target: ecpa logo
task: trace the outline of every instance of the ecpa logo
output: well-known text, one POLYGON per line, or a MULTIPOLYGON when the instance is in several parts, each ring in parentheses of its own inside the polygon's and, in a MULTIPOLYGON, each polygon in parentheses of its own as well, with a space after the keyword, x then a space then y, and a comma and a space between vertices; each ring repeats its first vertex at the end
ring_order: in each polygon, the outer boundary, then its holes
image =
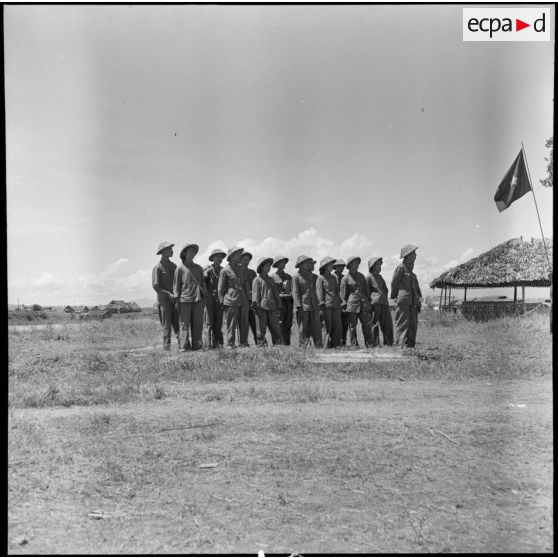
POLYGON ((550 27, 551 23, 550 8, 520 8, 509 7, 505 8, 463 8, 463 41, 550 41, 550 27))

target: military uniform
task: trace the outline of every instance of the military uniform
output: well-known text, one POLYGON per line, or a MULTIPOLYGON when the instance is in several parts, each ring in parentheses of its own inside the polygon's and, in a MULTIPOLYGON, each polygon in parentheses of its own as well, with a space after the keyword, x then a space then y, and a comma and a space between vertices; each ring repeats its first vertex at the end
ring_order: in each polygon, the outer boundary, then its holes
POLYGON ((380 329, 382 333, 384 345, 393 345, 393 325, 388 298, 388 288, 383 278, 380 273, 372 272, 372 268, 376 262, 381 260, 381 258, 370 258, 369 263, 370 272, 366 278, 366 282, 371 295, 372 315, 372 328, 374 345, 378 345, 380 341, 380 329))
MULTIPOLYGON (((154 266, 152 273, 152 287, 156 291, 157 295, 158 308, 163 337, 163 345, 164 349, 170 349, 171 343, 171 329, 174 330, 178 343, 180 343, 179 334, 179 322, 178 313, 173 296, 173 284, 176 264, 168 259, 163 259, 154 266)), ((175 246, 168 242, 162 242, 159 246, 158 255, 166 248, 175 246)))
MULTIPOLYGON (((357 271, 353 274, 349 271, 343 278, 341 282, 341 299, 346 311, 348 315, 348 324, 350 332, 351 345, 358 346, 357 333, 357 323, 360 321, 365 344, 366 348, 373 346, 373 341, 371 329, 371 312, 370 295, 364 276, 357 271)), ((349 259, 347 265, 353 260, 349 259)))
POLYGON ((261 270, 262 266, 267 262, 272 263, 272 258, 262 258, 259 262, 257 267, 259 275, 254 280, 252 286, 253 305, 255 309, 258 321, 259 329, 259 345, 267 345, 266 337, 267 327, 270 331, 273 345, 281 344, 282 339, 278 316, 281 301, 275 281, 266 273, 265 275, 261 270))
MULTIPOLYGON (((341 341, 341 346, 346 346, 346 342, 348 329, 348 317, 346 312, 344 308, 341 308, 341 335, 340 333, 341 341)), ((335 266, 340 265, 345 265, 345 262, 340 259, 335 262, 333 275, 336 279, 340 290, 341 282, 344 276, 342 271, 335 269, 335 266)))
MULTIPOLYGON (((312 272, 300 270, 293 275, 292 286, 292 290, 293 300, 299 332, 299 344, 302 346, 308 346, 311 337, 315 347, 321 347, 321 326, 319 312, 319 306, 316 291, 316 285, 317 275, 312 272)), ((301 262, 301 256, 296 263, 298 268, 301 262)))
MULTIPOLYGON (((283 344, 290 345, 291 333, 293 318, 292 276, 283 270, 278 270, 270 276, 277 285, 278 290, 281 301, 279 317, 279 321, 281 329, 283 344)), ((279 256, 274 259, 273 265, 276 266, 277 261, 289 259, 282 256, 279 256)))
MULTIPOLYGON (((218 289, 219 276, 222 269, 221 264, 217 267, 213 264, 208 264, 204 270, 204 279, 207 292, 206 304, 204 314, 208 337, 208 344, 210 348, 215 348, 222 347, 224 342, 222 330, 223 320, 223 306, 219 300, 218 289)), ((212 252, 209 259, 218 254, 222 254, 225 256, 227 254, 217 249, 212 252)))
POLYGON ((248 321, 250 330, 251 330, 255 344, 258 344, 259 340, 258 336, 257 319, 257 315, 255 309, 251 306, 252 298, 252 289, 253 281, 257 278, 257 273, 253 269, 246 267, 246 282, 248 287, 249 305, 248 321))
POLYGON ((321 311, 322 329, 322 342, 324 347, 329 348, 334 348, 339 346, 341 342, 341 301, 339 292, 339 284, 333 274, 324 270, 328 263, 334 262, 335 258, 324 258, 320 263, 320 269, 321 275, 317 278, 316 285, 316 290, 319 306, 321 311))
MULTIPOLYGON (((236 339, 236 329, 238 326, 240 337, 239 342, 241 346, 248 346, 248 333, 249 329, 248 318, 249 309, 248 288, 246 282, 245 268, 239 263, 233 265, 229 263, 221 272, 219 277, 218 290, 219 298, 224 307, 226 321, 227 335, 226 343, 228 347, 234 347, 236 339)), ((229 250, 228 259, 235 252, 243 250, 239 248, 234 247, 229 250)))
MULTIPOLYGON (((202 339, 203 321, 206 294, 203 276, 203 268, 199 265, 193 262, 187 263, 182 262, 177 268, 175 273, 173 289, 175 298, 180 301, 180 334, 183 339, 181 342, 181 348, 185 350, 197 350, 203 347, 202 339), (191 344, 188 338, 189 330, 191 333, 191 344)), ((189 245, 186 245, 181 251, 182 254, 189 245)))
MULTIPOLYGON (((418 322, 418 314, 420 311, 420 299, 422 295, 417 278, 413 271, 413 265, 406 265, 405 260, 395 268, 393 275, 391 289, 391 298, 396 300, 397 304, 397 308, 395 316, 395 343, 404 347, 412 348, 415 347, 418 322)), ((402 249, 402 259, 405 255, 405 248, 409 249, 413 245, 408 245, 402 249)))

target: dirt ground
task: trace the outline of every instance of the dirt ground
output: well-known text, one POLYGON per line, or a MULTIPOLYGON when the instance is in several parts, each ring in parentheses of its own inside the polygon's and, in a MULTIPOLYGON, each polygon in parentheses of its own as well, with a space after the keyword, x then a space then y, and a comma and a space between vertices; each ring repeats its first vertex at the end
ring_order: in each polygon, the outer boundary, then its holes
POLYGON ((547 378, 506 381, 449 381, 352 378, 349 372, 346 377, 315 384, 302 380, 295 395, 292 380, 198 385, 196 396, 138 403, 65 408, 11 409, 9 429, 9 553, 239 553, 256 554, 261 549, 268 553, 513 553, 552 552, 552 418, 551 379, 547 378), (280 395, 291 393, 291 403, 280 395))

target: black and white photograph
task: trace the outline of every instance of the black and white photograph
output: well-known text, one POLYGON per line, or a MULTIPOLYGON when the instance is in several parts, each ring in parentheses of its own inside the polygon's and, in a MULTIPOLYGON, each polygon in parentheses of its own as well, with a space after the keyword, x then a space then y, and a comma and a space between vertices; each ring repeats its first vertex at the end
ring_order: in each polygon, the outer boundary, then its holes
POLYGON ((100 4, 3 4, 7 239, 7 555, 220 555, 265 556, 553 553, 553 134, 555 55, 555 4, 100 4))

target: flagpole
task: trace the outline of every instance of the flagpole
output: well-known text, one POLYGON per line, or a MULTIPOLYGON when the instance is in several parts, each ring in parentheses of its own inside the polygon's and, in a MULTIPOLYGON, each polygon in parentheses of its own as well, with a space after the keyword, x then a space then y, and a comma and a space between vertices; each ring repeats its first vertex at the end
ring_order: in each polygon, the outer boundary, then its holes
POLYGON ((531 186, 531 189, 533 196, 536 210, 539 224, 541 231, 542 239, 549 270, 549 274, 551 274, 551 267, 544 235, 537 203, 534 191, 534 187, 531 179, 528 165, 526 153, 524 147, 523 142, 521 142, 524 159, 527 172, 531 186))

